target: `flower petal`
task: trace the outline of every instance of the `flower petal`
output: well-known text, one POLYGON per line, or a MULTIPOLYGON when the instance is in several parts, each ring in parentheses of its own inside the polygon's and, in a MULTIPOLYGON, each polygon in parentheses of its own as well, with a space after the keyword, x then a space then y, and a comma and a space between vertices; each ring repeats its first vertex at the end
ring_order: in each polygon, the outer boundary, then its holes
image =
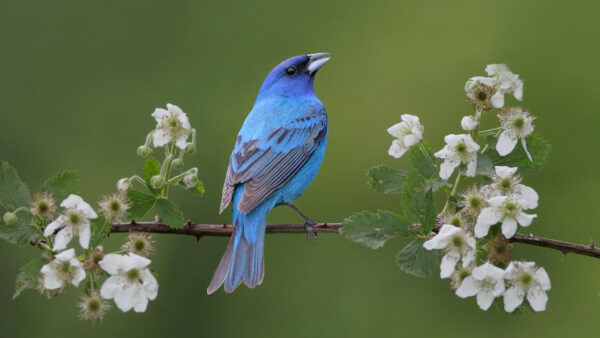
POLYGON ((450 277, 454 271, 455 268, 457 263, 460 258, 460 254, 456 252, 452 251, 444 255, 441 261, 440 268, 440 278, 444 279, 450 277))
POLYGON ((188 137, 188 134, 184 134, 176 140, 176 146, 180 149, 184 151, 188 143, 187 141, 188 137))
POLYGON ((461 230, 460 228, 449 224, 444 224, 438 233, 432 238, 425 242, 424 241, 423 247, 428 250, 437 249, 444 249, 448 244, 448 238, 453 235, 457 233, 461 230))
POLYGON ((516 137, 511 137, 507 131, 505 129, 500 135, 498 141, 496 145, 496 149, 499 155, 501 156, 505 156, 512 152, 516 145, 518 141, 516 137))
POLYGON ((83 224, 80 229, 79 234, 79 242, 82 248, 87 249, 88 249, 90 241, 91 235, 91 230, 89 222, 87 224, 83 224))
POLYGON ((499 166, 495 166, 495 174, 501 178, 506 178, 514 175, 518 169, 518 167, 499 166))
POLYGON ((446 159, 440 166, 440 171, 439 176, 443 179, 448 179, 452 174, 455 168, 460 165, 460 160, 450 160, 446 159))
POLYGON ((456 291, 456 295, 460 297, 460 298, 464 298, 476 295, 479 291, 478 283, 475 280, 472 276, 467 276, 463 281, 461 285, 456 291))
POLYGON ((394 140, 388 151, 389 155, 396 158, 400 158, 407 150, 407 148, 402 146, 399 140, 394 140))
POLYGON ((514 285, 504 292, 504 307, 506 312, 513 312, 518 306, 522 304, 525 295, 524 291, 520 288, 514 285))
POLYGON ((116 275, 120 269, 123 269, 123 255, 115 254, 106 254, 98 263, 102 269, 106 272, 111 275, 116 275))
POLYGON ((403 122, 395 124, 387 129, 387 132, 392 136, 397 138, 401 136, 402 130, 406 127, 406 123, 403 122))
POLYGON ((516 188, 520 196, 523 200, 525 203, 522 204, 523 209, 533 209, 537 207, 538 205, 538 201, 539 197, 536 191, 532 188, 528 186, 520 184, 519 183, 516 187, 516 188))
POLYGON ((543 290, 549 290, 551 289, 551 285, 549 277, 547 273, 543 267, 539 267, 536 271, 534 275, 535 280, 539 283, 543 290))
POLYGON ((161 129, 158 129, 154 132, 153 137, 153 143, 154 147, 161 147, 165 145, 171 141, 171 137, 170 136, 165 130, 161 129))
POLYGON ((119 290, 120 289, 122 284, 123 284, 121 280, 124 277, 116 276, 110 276, 103 284, 100 290, 100 294, 103 298, 108 299, 113 299, 118 289, 119 290))
POLYGON ((66 226, 56 234, 54 245, 52 250, 57 251, 65 249, 73 237, 73 231, 71 227, 70 226, 66 226))
POLYGON ((521 226, 526 227, 530 225, 532 223, 533 219, 537 217, 537 214, 527 214, 523 212, 518 212, 516 215, 518 221, 521 226))
POLYGON ((489 290, 481 290, 477 295, 477 303, 480 308, 485 311, 489 309, 495 298, 494 294, 489 290))
POLYGON ((57 273, 51 268, 50 264, 46 264, 42 269, 43 278, 44 284, 44 288, 48 289, 49 290, 53 290, 58 289, 64 286, 64 282, 59 278, 57 273), (46 270, 45 272, 43 271, 46 270))
POLYGON ((502 108, 504 105, 504 93, 500 90, 498 90, 491 98, 491 102, 494 107, 497 108, 502 108))
POLYGON ((548 297, 545 291, 539 286, 535 284, 535 286, 530 287, 527 293, 527 299, 533 310, 538 312, 546 310, 546 304, 548 300, 548 297))
POLYGON ((404 143, 406 147, 411 147, 419 143, 421 140, 419 137, 413 134, 409 134, 404 137, 404 143))
POLYGON ((55 231, 64 226, 66 222, 66 217, 62 215, 55 220, 46 226, 44 233, 45 236, 49 236, 53 235, 55 231))
POLYGON ((148 299, 153 300, 157 297, 159 284, 156 279, 148 269, 145 269, 144 272, 143 285, 146 295, 148 299))
POLYGON ((155 122, 160 123, 162 119, 167 117, 169 116, 169 112, 166 110, 162 108, 156 108, 152 114, 150 115, 157 121, 155 122))
POLYGON ((518 226, 517 225, 517 221, 513 218, 507 217, 502 223, 502 234, 503 234, 505 238, 509 239, 509 238, 513 237, 516 232, 518 226))
POLYGON ((490 226, 495 224, 499 222, 503 215, 498 209, 490 207, 483 209, 477 219, 477 221, 474 229, 475 237, 479 238, 487 235, 489 231, 490 226))
POLYGON ((467 167, 466 176, 472 177, 476 176, 477 162, 477 156, 475 155, 476 156, 471 156, 467 164, 467 167))

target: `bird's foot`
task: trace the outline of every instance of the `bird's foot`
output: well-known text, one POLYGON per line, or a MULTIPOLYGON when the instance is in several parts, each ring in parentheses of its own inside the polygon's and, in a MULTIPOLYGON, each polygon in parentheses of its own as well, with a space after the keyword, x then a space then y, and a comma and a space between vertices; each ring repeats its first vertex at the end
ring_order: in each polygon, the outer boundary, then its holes
POLYGON ((317 224, 319 224, 318 223, 314 221, 307 216, 298 209, 292 202, 286 204, 289 207, 301 216, 305 221, 304 225, 307 235, 307 240, 309 241, 314 238, 315 243, 318 239, 318 236, 316 232, 313 231, 313 226, 317 224))
POLYGON ((317 224, 318 223, 308 218, 306 218, 305 221, 304 226, 306 231, 307 237, 307 241, 309 241, 313 238, 316 243, 318 240, 318 233, 313 230, 313 226, 317 224))

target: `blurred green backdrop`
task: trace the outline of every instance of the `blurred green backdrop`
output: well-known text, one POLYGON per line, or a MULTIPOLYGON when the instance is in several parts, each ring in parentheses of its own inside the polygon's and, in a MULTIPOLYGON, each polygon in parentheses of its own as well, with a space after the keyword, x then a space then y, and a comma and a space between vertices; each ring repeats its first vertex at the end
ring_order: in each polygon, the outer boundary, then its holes
MULTIPOLYGON (((597 220, 599 147, 597 133, 600 117, 597 112, 600 42, 599 2, 593 1, 572 3, 540 1, 305 1, 289 3, 278 1, 0 1, 0 158, 10 161, 33 189, 38 187, 44 179, 64 169, 77 169, 83 177, 85 198, 93 201, 101 194, 111 192, 117 179, 139 170, 143 161, 134 152, 154 123, 149 113, 168 102, 182 106, 199 132, 199 152, 186 164, 198 166, 208 192, 203 199, 178 196, 188 217, 199 222, 229 222, 230 214, 217 215, 222 181, 235 136, 267 72, 285 58, 302 53, 332 51, 333 59, 317 77, 316 91, 328 110, 331 126, 328 152, 320 174, 297 204, 319 221, 339 221, 359 209, 398 208, 399 197, 377 195, 367 187, 365 172, 372 165, 384 163, 398 167, 407 166, 406 159, 394 160, 385 153, 392 139, 385 131, 402 113, 419 114, 426 127, 426 139, 438 150, 445 134, 459 131, 460 117, 470 111, 464 100, 463 84, 469 76, 480 75, 487 63, 504 62, 525 80, 524 106, 537 116, 536 129, 553 143, 551 158, 542 173, 525 181, 540 193, 539 217, 529 230, 538 235, 580 242, 600 236, 597 220)), ((253 291, 241 286, 232 296, 221 292, 208 297, 204 291, 226 246, 226 239, 158 236, 158 254, 152 266, 159 276, 159 295, 145 314, 123 313, 113 308, 103 322, 94 325, 77 320, 77 290, 50 301, 29 291, 17 300, 11 301, 17 269, 38 252, 0 242, 0 337, 155 337, 178 336, 236 337, 310 337, 475 336, 502 337, 559 336, 597 336, 600 307, 600 262, 586 257, 566 256, 547 249, 516 247, 516 257, 532 258, 548 269, 553 285, 546 313, 516 315, 479 311, 473 299, 460 300, 440 278, 421 280, 402 273, 394 264, 394 256, 404 243, 397 239, 376 252, 336 236, 323 234, 317 244, 306 242, 304 235, 269 235, 266 244, 266 276, 263 285, 253 291)), ((282 209, 271 213, 270 222, 301 221, 291 211, 282 209)), ((109 242, 120 246, 123 237, 115 234, 109 242)))

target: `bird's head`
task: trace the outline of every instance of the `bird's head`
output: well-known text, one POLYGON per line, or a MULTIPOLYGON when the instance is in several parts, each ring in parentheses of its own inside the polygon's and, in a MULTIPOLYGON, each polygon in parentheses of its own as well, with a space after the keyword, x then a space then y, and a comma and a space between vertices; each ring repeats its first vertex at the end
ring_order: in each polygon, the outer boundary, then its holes
POLYGON ((330 60, 329 53, 315 53, 310 54, 295 56, 284 61, 273 69, 266 78, 259 92, 259 97, 278 96, 283 96, 287 97, 294 96, 302 96, 314 94, 313 83, 316 72, 330 60))

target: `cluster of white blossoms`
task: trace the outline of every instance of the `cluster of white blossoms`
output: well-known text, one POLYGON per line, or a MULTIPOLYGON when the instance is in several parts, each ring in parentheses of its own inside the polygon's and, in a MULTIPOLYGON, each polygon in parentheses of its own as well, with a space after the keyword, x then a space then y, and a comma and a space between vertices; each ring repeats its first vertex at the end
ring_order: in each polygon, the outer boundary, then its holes
MULTIPOLYGON (((550 281, 544 269, 536 266, 534 262, 511 262, 512 249, 509 241, 515 234, 519 226, 528 227, 537 216, 527 212, 538 206, 538 195, 534 189, 521 183, 517 167, 495 166, 493 173, 478 167, 478 159, 493 151, 502 157, 512 153, 519 140, 527 157, 532 160, 525 143, 525 138, 533 134, 533 117, 521 107, 505 107, 505 94, 511 94, 520 102, 523 97, 523 82, 503 64, 491 64, 486 67, 487 77, 478 76, 470 78, 465 85, 467 100, 474 109, 474 115, 463 116, 461 126, 466 133, 445 135, 445 146, 433 155, 442 161, 439 168, 439 178, 448 180, 458 167, 459 172, 451 195, 458 194, 458 188, 464 177, 488 176, 487 184, 482 186, 474 185, 461 194, 461 201, 448 203, 438 218, 438 226, 430 239, 424 242, 423 247, 428 250, 442 250, 443 254, 440 265, 440 278, 449 278, 454 292, 461 298, 476 296, 479 307, 484 310, 489 309, 496 298, 502 297, 505 311, 511 312, 521 305, 526 297, 532 309, 539 312, 545 309, 547 300, 546 291, 550 290, 550 281), (482 117, 496 109, 500 127, 484 131, 479 130, 482 117), (490 149, 489 140, 481 136, 493 135, 497 140, 494 149, 490 149), (486 147, 479 146, 482 139, 486 147)), ((388 151, 390 155, 397 158, 401 156, 411 147, 420 143, 423 137, 423 127, 416 116, 402 114, 402 121, 387 130, 396 139, 388 151)), ((422 147, 425 157, 429 157, 422 147)))
MULTIPOLYGON (((477 188, 472 188, 465 193, 460 204, 461 220, 476 220, 474 226, 466 222, 459 227, 449 224, 444 224, 436 235, 424 243, 423 247, 428 250, 438 249, 445 251, 440 266, 440 278, 452 278, 452 286, 457 296, 463 298, 476 296, 478 306, 484 310, 489 309, 496 297, 503 297, 505 311, 512 312, 520 305, 526 297, 532 309, 536 311, 545 311, 547 299, 546 291, 550 289, 549 277, 543 268, 537 267, 534 262, 511 262, 505 270, 488 261, 478 266, 475 264, 477 247, 475 238, 487 237, 492 225, 501 223, 502 236, 507 239, 514 235, 518 225, 529 226, 536 215, 527 214, 522 211, 537 207, 538 195, 532 188, 521 184, 521 178, 516 174, 517 168, 502 166, 495 166, 495 173, 490 184, 477 188)), ((488 259, 503 260, 489 252, 488 259)))
MULTIPOLYGON (((46 227, 44 233, 49 239, 54 237, 54 244, 51 251, 57 252, 51 260, 41 268, 41 284, 42 290, 63 290, 69 283, 77 287, 86 277, 86 269, 92 275, 96 276, 100 273, 105 273, 109 275, 98 292, 94 289, 82 297, 82 302, 78 305, 81 310, 81 318, 95 320, 101 319, 109 306, 104 302, 113 298, 118 308, 125 312, 132 309, 137 312, 145 312, 149 300, 156 299, 158 288, 158 283, 147 267, 152 261, 146 257, 142 257, 135 253, 150 255, 153 251, 152 239, 147 234, 133 233, 129 234, 129 242, 123 246, 124 250, 129 251, 128 255, 114 254, 105 254, 100 246, 89 252, 87 259, 76 257, 74 248, 65 249, 74 235, 79 235, 81 248, 89 249, 91 230, 90 220, 98 218, 94 209, 79 196, 72 194, 59 205, 64 209, 63 213, 46 227)), ((121 194, 107 195, 99 203, 101 213, 111 220, 120 220, 125 216, 129 206, 121 194)))
POLYGON ((145 143, 137 148, 138 155, 145 158, 150 156, 153 152, 152 147, 165 149, 166 156, 161 166, 160 173, 152 176, 149 183, 137 175, 119 179, 116 185, 119 192, 125 195, 135 181, 144 185, 148 183, 155 189, 160 189, 171 184, 176 184, 180 183, 189 189, 193 189, 197 187, 199 183, 197 168, 192 168, 174 177, 168 177, 171 169, 181 170, 184 165, 183 159, 186 154, 191 155, 196 151, 196 130, 191 126, 187 114, 178 106, 168 103, 167 109, 161 108, 156 108, 151 115, 155 119, 156 123, 154 130, 147 134, 145 143))

